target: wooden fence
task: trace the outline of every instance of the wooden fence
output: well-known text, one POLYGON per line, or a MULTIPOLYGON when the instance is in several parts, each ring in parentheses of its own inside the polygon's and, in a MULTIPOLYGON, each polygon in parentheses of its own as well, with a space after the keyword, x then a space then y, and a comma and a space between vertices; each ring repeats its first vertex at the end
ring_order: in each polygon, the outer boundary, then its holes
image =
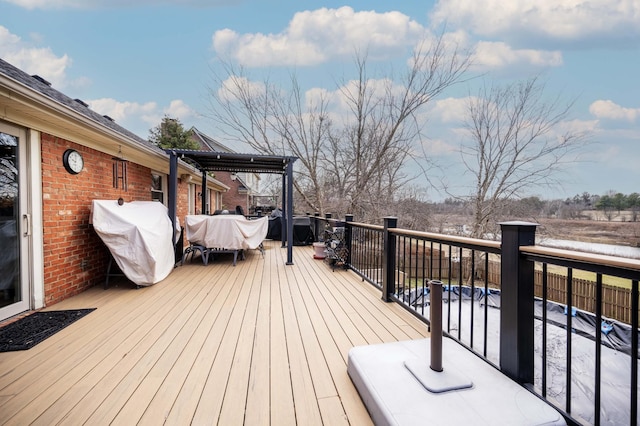
MULTIPOLYGON (((412 280, 437 279, 454 282, 458 281, 460 266, 459 262, 453 262, 449 265, 450 259, 446 257, 423 258, 422 256, 412 256, 397 264, 400 270, 404 270, 406 279, 412 280)), ((602 289, 603 298, 602 307, 602 316, 628 324, 631 324, 631 289, 603 284, 602 289)), ((596 282, 573 277, 572 282, 573 295, 572 306, 580 310, 595 313, 595 302, 596 282)), ((547 272, 547 300, 562 304, 567 304, 567 275, 547 272)), ((490 261, 485 272, 484 261, 476 261, 475 270, 475 286, 484 286, 485 274, 488 275, 489 287, 499 289, 501 280, 500 262, 490 261)), ((542 297, 542 290, 543 274, 541 270, 535 270, 534 280, 535 296, 542 297)), ((471 261, 462 259, 462 284, 466 285, 471 272, 471 261)))
MULTIPOLYGON (((619 321, 627 324, 631 324, 631 290, 626 288, 602 284, 602 316, 619 321)), ((572 280, 572 305, 578 309, 592 313, 595 312, 595 304, 596 282, 589 280, 574 278, 572 280)), ((567 300, 567 277, 556 273, 547 273, 547 291, 548 299, 555 302, 566 304, 567 300)), ((542 271, 536 270, 534 283, 535 287, 535 296, 542 297, 542 285, 543 275, 542 271)))

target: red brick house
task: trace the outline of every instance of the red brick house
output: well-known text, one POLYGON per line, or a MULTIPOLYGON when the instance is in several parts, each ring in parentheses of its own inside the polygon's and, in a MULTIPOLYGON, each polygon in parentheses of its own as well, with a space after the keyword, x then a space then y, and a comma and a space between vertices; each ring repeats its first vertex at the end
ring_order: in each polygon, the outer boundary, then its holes
MULTIPOLYGON (((18 313, 51 305, 104 281, 110 254, 89 223, 92 200, 123 198, 125 202, 153 200, 167 204, 168 155, 161 149, 121 127, 112 120, 93 111, 81 100, 70 98, 56 90, 42 78, 29 75, 0 59, 0 321, 18 313)), ((211 206, 201 206, 202 178, 192 167, 181 162, 178 169, 177 218, 220 207, 220 194, 230 189, 227 184, 209 177, 206 189, 211 206)))

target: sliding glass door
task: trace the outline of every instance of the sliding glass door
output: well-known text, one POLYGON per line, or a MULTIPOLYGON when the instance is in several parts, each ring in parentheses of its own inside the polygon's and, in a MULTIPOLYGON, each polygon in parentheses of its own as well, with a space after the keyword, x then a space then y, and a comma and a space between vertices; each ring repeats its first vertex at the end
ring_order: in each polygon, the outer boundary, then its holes
POLYGON ((29 309, 30 294, 29 289, 29 266, 30 218, 26 196, 27 191, 25 163, 26 151, 26 132, 21 128, 12 126, 0 121, 0 320, 4 319, 29 309))

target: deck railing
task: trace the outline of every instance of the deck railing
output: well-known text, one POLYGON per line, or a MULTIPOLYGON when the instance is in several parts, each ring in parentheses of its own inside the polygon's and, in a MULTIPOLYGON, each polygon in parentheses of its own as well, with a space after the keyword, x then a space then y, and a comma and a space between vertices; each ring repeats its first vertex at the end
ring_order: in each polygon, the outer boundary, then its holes
POLYGON ((502 242, 398 229, 396 217, 385 218, 383 226, 354 222, 350 215, 343 221, 315 215, 313 223, 315 234, 321 240, 325 230, 344 226, 344 243, 348 251, 347 266, 380 290, 383 301, 398 303, 429 324, 429 279, 444 282, 443 327, 446 334, 558 409, 570 424, 638 424, 638 334, 640 261, 535 246, 536 224, 516 222, 502 224, 502 242), (629 296, 617 301, 623 312, 629 312, 630 323, 626 324, 603 315, 603 275, 621 278, 629 296), (592 295, 577 297, 575 290, 580 281, 573 278, 575 271, 587 271, 597 275, 592 295), (624 341, 624 349, 609 337, 613 326, 624 341), (554 297, 550 297, 550 277, 554 277, 554 297), (564 278, 564 288, 558 290, 558 275, 564 278), (558 274, 557 267, 563 267, 564 274, 558 274), (552 264, 555 272, 548 272, 552 264))

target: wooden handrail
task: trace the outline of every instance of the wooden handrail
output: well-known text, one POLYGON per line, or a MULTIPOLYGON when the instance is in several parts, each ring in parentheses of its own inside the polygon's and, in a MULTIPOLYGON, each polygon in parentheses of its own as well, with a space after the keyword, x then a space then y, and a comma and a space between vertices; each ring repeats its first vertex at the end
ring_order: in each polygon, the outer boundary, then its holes
POLYGON ((490 249, 493 251, 499 251, 501 248, 501 243, 498 241, 493 241, 473 238, 458 236, 426 232, 409 230, 398 228, 394 228, 388 232, 398 235, 405 236, 411 236, 424 239, 450 243, 481 247, 486 249, 490 249))
POLYGON ((350 226, 355 227, 369 229, 381 231, 385 230, 383 229, 385 228, 381 225, 376 225, 358 222, 349 222, 350 226))

